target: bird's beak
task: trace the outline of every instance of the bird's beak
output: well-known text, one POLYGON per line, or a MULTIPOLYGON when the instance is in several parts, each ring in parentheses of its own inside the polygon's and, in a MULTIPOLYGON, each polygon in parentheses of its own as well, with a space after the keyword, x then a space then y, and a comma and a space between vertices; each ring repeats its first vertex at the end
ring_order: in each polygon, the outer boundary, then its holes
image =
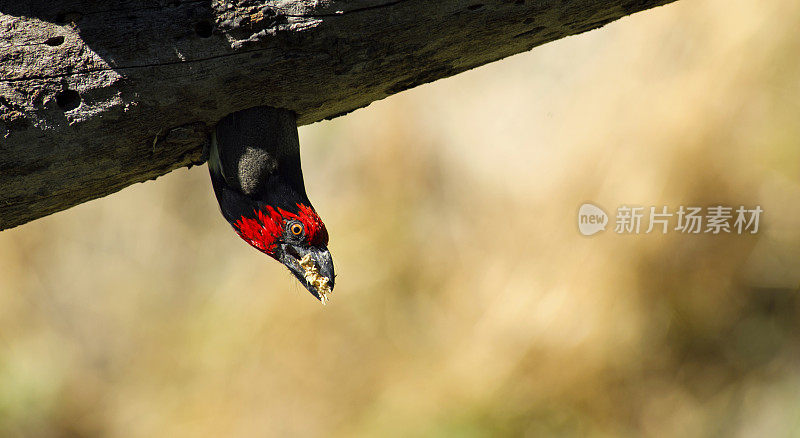
POLYGON ((328 299, 327 294, 333 291, 335 274, 331 255, 327 247, 302 247, 289 244, 281 244, 282 249, 279 261, 285 265, 307 290, 324 304, 328 299))

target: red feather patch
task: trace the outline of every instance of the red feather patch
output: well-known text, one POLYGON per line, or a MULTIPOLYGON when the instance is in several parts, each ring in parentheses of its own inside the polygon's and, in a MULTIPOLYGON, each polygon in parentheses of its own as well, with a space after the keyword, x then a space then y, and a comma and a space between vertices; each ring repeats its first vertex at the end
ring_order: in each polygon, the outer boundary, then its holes
POLYGON ((265 211, 257 210, 255 218, 242 217, 234 223, 237 232, 242 239, 260 251, 272 256, 284 232, 284 223, 289 220, 297 220, 304 224, 305 232, 305 241, 311 245, 320 246, 328 245, 328 234, 324 224, 320 218, 312 208, 303 204, 297 204, 298 213, 294 214, 282 209, 276 209, 270 206, 265 207, 265 211))

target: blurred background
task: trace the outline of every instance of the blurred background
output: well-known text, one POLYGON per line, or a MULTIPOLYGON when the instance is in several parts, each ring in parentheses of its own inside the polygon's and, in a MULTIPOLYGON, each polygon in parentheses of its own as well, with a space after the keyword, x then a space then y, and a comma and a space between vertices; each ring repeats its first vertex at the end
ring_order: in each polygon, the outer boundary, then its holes
POLYGON ((22 437, 507 436, 694 436, 800 437, 800 36, 800 3, 684 0, 381 101, 348 116, 300 128, 306 188, 327 225, 338 276, 332 303, 323 308, 282 266, 242 243, 219 214, 205 166, 183 170, 0 234, 0 437, 22 437), (761 206, 764 210, 758 235, 614 234, 614 209, 621 205, 761 206), (576 209, 589 200, 613 215, 611 228, 587 238, 577 232, 576 209))

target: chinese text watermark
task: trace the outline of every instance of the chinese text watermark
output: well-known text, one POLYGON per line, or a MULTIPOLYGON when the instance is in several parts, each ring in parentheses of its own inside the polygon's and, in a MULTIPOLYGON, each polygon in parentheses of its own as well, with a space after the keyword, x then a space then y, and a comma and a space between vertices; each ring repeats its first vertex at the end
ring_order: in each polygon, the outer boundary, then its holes
MULTIPOLYGON (((756 234, 759 229, 759 222, 763 209, 758 205, 752 208, 717 205, 708 207, 680 206, 672 211, 666 206, 651 206, 647 209, 641 206, 623 205, 617 208, 614 220, 614 232, 618 234, 643 234, 658 233, 665 234, 671 231, 686 234, 756 234)), ((604 230, 609 220, 608 215, 599 207, 590 203, 585 203, 579 208, 578 219, 578 226, 581 233, 588 236, 604 230)))

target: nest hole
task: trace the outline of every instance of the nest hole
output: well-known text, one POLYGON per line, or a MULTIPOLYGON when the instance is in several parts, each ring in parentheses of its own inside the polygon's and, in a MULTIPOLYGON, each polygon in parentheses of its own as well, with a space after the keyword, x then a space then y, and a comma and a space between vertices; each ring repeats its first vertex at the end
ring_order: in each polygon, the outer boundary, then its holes
POLYGON ((69 111, 76 108, 80 105, 81 101, 80 95, 76 90, 65 89, 55 94, 55 98, 57 106, 64 111, 69 111))

